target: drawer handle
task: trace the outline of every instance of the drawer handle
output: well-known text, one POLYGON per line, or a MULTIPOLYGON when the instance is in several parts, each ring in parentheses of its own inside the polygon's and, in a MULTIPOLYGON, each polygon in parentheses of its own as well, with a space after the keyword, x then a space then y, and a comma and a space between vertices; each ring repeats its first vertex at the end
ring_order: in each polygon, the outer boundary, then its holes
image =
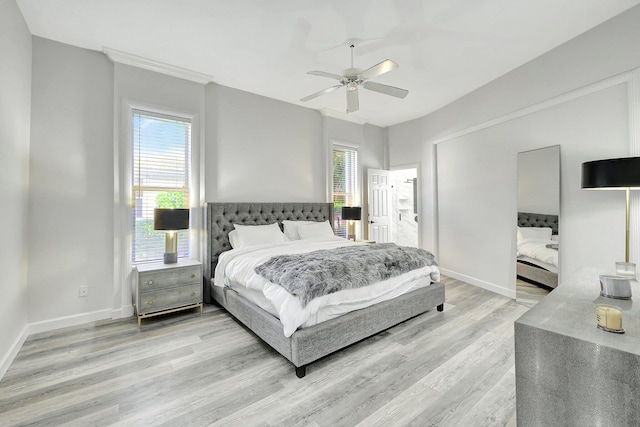
POLYGON ((151 279, 149 282, 148 280, 148 285, 153 285, 153 281, 151 279))
POLYGON ((153 304, 153 300, 148 300, 148 303, 146 304, 151 305, 153 304))
POLYGON ((195 292, 192 292, 191 296, 195 296, 195 292))
POLYGON ((197 275, 193 274, 192 273, 191 278, 195 278, 196 276, 197 275))

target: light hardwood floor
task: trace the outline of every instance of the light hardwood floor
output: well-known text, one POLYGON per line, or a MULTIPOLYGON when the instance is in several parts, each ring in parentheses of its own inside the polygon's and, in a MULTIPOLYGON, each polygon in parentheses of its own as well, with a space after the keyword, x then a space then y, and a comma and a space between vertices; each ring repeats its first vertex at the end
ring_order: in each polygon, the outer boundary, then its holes
POLYGON ((145 319, 140 331, 134 318, 99 322, 30 336, 0 383, 0 425, 51 425, 104 426, 108 425, 333 426, 515 426, 515 392, 513 322, 528 309, 510 299, 455 280, 444 278, 446 285, 445 312, 433 310, 309 365, 306 377, 298 379, 291 364, 216 306, 208 306, 201 317, 196 311, 145 319))
POLYGON ((518 278, 516 281, 516 302, 531 307, 535 305, 553 290, 541 285, 536 285, 520 279, 518 278))

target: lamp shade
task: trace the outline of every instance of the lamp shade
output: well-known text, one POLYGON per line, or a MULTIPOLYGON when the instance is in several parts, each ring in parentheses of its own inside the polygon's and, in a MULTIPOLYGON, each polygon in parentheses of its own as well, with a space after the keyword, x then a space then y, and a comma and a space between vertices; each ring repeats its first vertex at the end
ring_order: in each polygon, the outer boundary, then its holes
POLYGON ((594 189, 598 188, 603 189, 607 188, 611 189, 620 188, 618 189, 631 188, 640 189, 640 157, 623 158, 600 160, 582 163, 582 189, 594 189))
POLYGON ((361 207, 343 207, 342 210, 342 219, 345 220, 361 220, 361 207))
POLYGON ((154 230, 181 230, 189 228, 189 209, 168 209, 156 208, 154 211, 154 230))

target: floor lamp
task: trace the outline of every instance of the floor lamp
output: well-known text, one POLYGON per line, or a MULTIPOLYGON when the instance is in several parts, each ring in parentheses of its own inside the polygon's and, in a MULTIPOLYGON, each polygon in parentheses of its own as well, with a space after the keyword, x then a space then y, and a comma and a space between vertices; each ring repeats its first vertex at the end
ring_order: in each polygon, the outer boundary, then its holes
POLYGON ((616 263, 616 274, 629 276, 635 281, 636 275, 636 264, 629 261, 630 232, 630 191, 640 189, 640 157, 630 157, 626 158, 621 158, 601 160, 586 162, 582 164, 582 189, 610 189, 626 190, 626 230, 625 263, 620 262, 616 263))

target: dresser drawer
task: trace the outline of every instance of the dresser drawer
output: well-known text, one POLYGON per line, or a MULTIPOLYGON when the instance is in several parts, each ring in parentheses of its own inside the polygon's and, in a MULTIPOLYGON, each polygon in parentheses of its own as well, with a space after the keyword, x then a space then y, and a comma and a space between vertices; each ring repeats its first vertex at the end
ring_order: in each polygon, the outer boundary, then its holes
POLYGON ((138 315, 164 310, 197 303, 202 302, 202 285, 199 283, 191 285, 183 286, 166 289, 141 292, 138 304, 138 315))
POLYGON ((156 289, 165 289, 190 284, 196 284, 201 285, 202 279, 201 266, 190 266, 186 267, 165 270, 143 271, 138 273, 138 284, 140 292, 145 292, 156 289))

